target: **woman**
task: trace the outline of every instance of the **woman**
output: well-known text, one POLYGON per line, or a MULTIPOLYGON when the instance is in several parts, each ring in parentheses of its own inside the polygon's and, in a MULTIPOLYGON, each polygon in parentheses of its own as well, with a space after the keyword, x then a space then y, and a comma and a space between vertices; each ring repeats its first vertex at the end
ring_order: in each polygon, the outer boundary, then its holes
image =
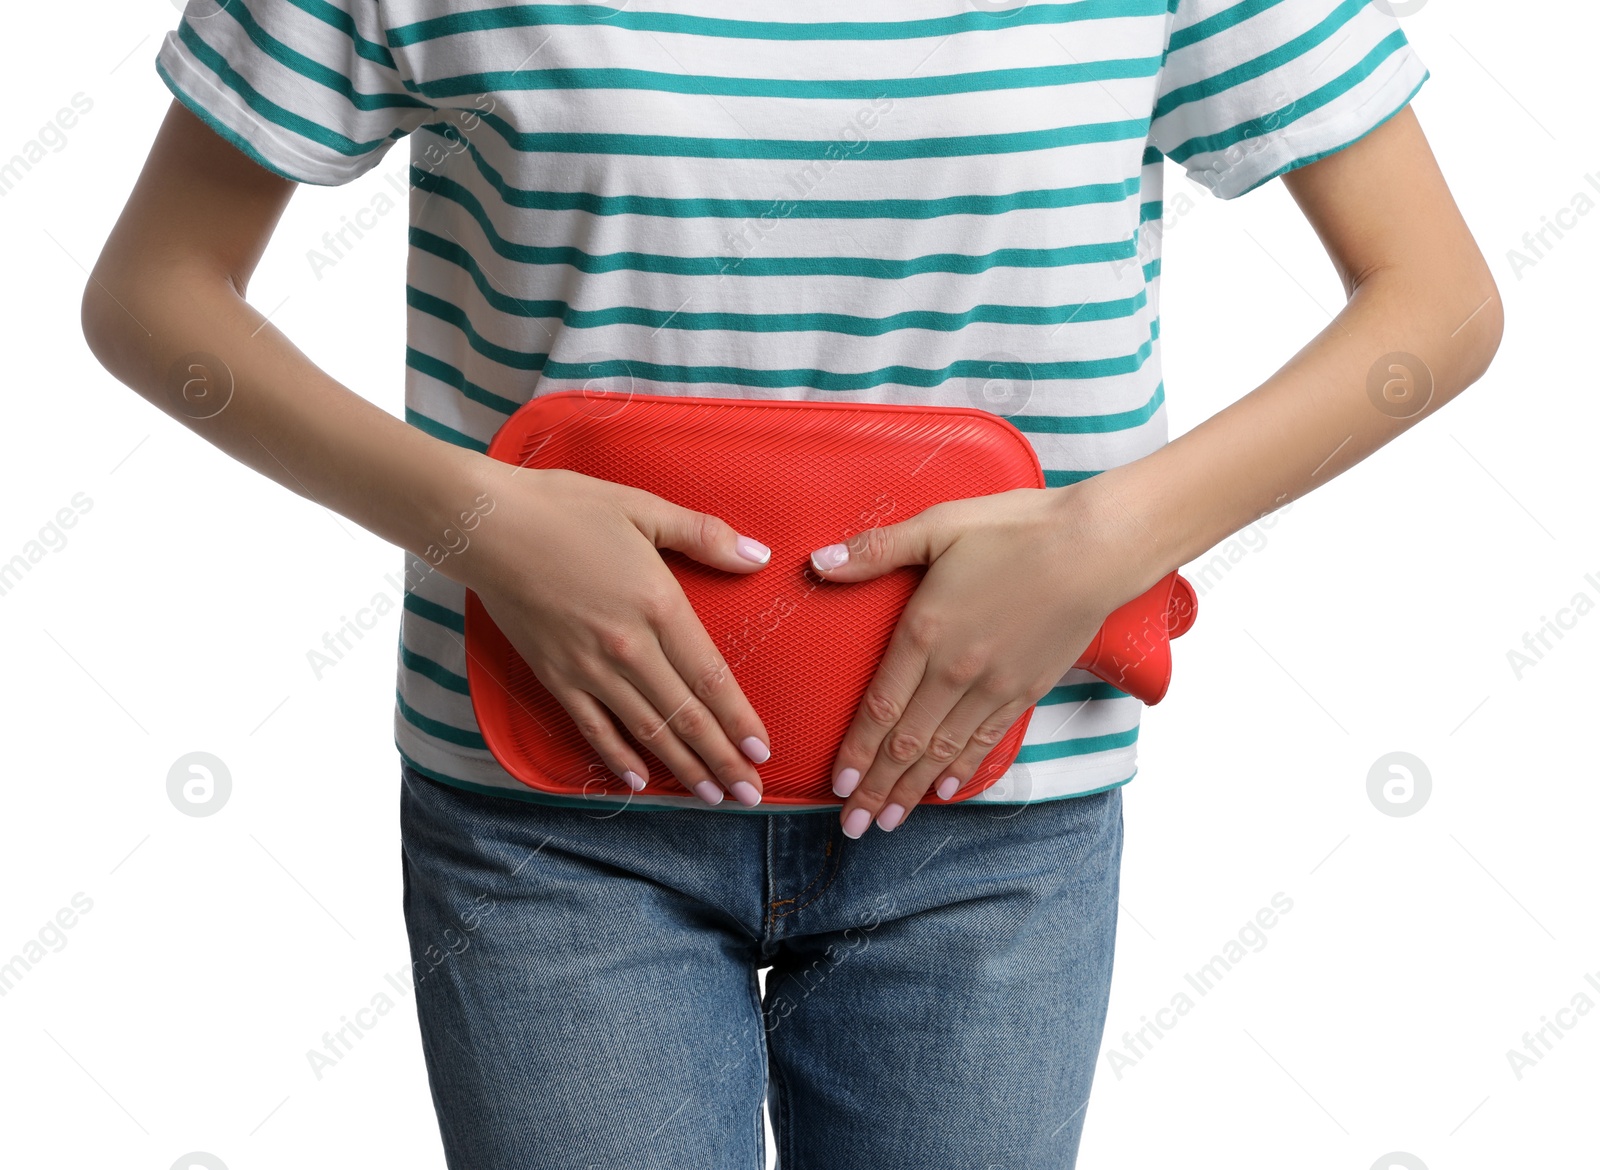
POLYGON ((1072 1166, 1079 1143, 1111 976, 1122 827, 1119 787, 1133 776, 1138 701, 1070 668, 1108 612, 1259 517, 1334 477, 1480 377, 1498 347, 1501 302, 1408 105, 1427 74, 1390 15, 1355 0, 1100 0, 1028 5, 819 0, 774 13, 724 0, 660 0, 645 7, 406 0, 193 0, 156 62, 176 99, 84 296, 84 333, 109 371, 227 453, 410 551, 395 728, 402 764, 405 905, 430 1082, 452 1167, 759 1166, 765 1095, 784 1167, 1072 1166), (728 573, 760 573, 769 556, 759 537, 644 492, 559 470, 518 472, 482 454, 495 429, 530 396, 579 384, 662 393, 982 406, 1003 414, 1031 440, 1050 486, 937 506, 814 552, 816 573, 844 586, 911 564, 928 566, 832 767, 838 807, 779 813, 761 803, 761 764, 781 754, 657 551, 671 548, 728 573), (1157 333, 1164 158, 1225 199, 1282 176, 1342 276, 1349 302, 1281 371, 1197 428, 1168 444, 1157 333), (297 183, 347 183, 411 135, 407 420, 400 422, 323 374, 244 299, 249 277, 297 183), (460 616, 470 587, 627 790, 566 801, 518 784, 486 750, 467 696, 460 616), (1037 703, 1017 766, 988 791, 944 805, 1006 729, 1037 703))

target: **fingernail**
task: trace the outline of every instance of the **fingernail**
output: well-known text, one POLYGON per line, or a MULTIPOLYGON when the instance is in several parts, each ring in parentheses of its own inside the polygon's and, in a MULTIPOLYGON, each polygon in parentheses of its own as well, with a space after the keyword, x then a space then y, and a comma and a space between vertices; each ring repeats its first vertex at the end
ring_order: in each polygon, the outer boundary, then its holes
POLYGON ((760 803, 761 795, 756 788, 747 781, 737 781, 731 787, 731 791, 734 797, 743 805, 747 807, 752 807, 760 803))
POLYGON ((840 772, 833 782, 833 793, 842 798, 848 798, 861 781, 861 773, 856 768, 846 768, 840 772))
POLYGON ((882 809, 877 820, 878 826, 885 831, 889 831, 895 828, 903 819, 906 810, 902 805, 896 802, 891 802, 882 809))
POLYGON ((844 834, 853 839, 859 839, 871 822, 871 811, 863 807, 853 810, 846 818, 842 826, 844 834))
POLYGON ((646 781, 643 777, 632 771, 628 770, 623 774, 622 778, 627 785, 634 791, 641 791, 646 785, 646 781))
POLYGON ((714 806, 720 803, 723 799, 723 792, 716 784, 708 780, 703 780, 693 785, 693 790, 706 804, 714 806))
POLYGON ((838 568, 846 563, 849 555, 847 546, 843 544, 833 544, 817 550, 811 554, 812 567, 819 571, 826 571, 838 568))
POLYGON ((752 538, 745 536, 738 536, 735 547, 738 555, 747 560, 760 564, 765 564, 770 558, 772 552, 769 548, 752 538))
POLYGON ((746 757, 756 764, 765 763, 770 757, 770 750, 757 737, 749 736, 740 742, 740 749, 746 757))
POLYGON ((941 800, 949 800, 960 786, 961 782, 957 776, 947 776, 937 784, 935 791, 941 800))

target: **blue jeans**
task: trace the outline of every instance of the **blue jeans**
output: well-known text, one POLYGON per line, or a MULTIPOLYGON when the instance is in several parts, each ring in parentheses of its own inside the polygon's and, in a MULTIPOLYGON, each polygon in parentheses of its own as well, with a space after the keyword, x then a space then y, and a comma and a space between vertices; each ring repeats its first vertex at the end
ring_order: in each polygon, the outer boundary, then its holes
POLYGON ((553 807, 455 789, 403 767, 401 816, 406 916, 423 1047, 448 1163, 452 1170, 760 1170, 765 1160, 761 1105, 769 1102, 781 1170, 1063 1170, 1074 1165, 1104 1023, 1113 959, 1122 839, 1121 790, 1022 806, 924 805, 891 833, 874 828, 856 842, 842 836, 836 811, 732 814, 553 807), (769 966, 764 995, 756 972, 769 966))

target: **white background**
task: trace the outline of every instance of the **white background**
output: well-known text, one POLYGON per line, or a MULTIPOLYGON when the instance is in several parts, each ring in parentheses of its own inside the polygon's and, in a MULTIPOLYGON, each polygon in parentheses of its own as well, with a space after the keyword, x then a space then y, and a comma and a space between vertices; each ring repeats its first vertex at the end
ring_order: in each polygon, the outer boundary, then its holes
MULTIPOLYGON (((1484 381, 1354 470, 1288 508, 1202 599, 1201 620, 1180 645, 1171 696, 1144 721, 1139 776, 1127 789, 1122 916, 1106 1051, 1186 989, 1197 1005, 1130 1068, 1100 1064, 1079 1165, 1087 1169, 1165 1165, 1370 1169, 1400 1150, 1428 1169, 1595 1164, 1600 1011, 1586 1016, 1519 1079, 1506 1054, 1600 977, 1593 716, 1600 616, 1585 616, 1518 680, 1506 654, 1580 592, 1600 601, 1600 548, 1593 526, 1597 213, 1518 276, 1507 256, 1600 173, 1590 80, 1600 23, 1588 4, 1527 12, 1473 0, 1432 0, 1404 22, 1432 76, 1414 105, 1506 300, 1506 341, 1484 381), (1386 816, 1368 796, 1368 770, 1391 751, 1412 752, 1431 775, 1432 795, 1414 816, 1386 816), (1184 983, 1280 891, 1294 906, 1206 997, 1184 983)), ((83 345, 76 320, 81 289, 169 101, 152 59, 178 12, 167 0, 96 1, 12 10, 5 159, 81 92, 94 108, 0 203, 8 367, 0 560, 10 559, 78 492, 93 502, 60 547, 0 599, 7 765, 0 830, 0 963, 19 951, 80 892, 93 906, 0 1001, 0 1165, 169 1169, 186 1151, 207 1151, 228 1167, 443 1166, 410 999, 318 1081, 305 1053, 409 966, 401 915, 393 704, 395 613, 318 682, 305 656, 402 564, 399 551, 234 463, 104 374, 83 345), (190 751, 214 752, 232 774, 231 800, 215 817, 180 816, 165 793, 168 768, 190 751)), ((1179 434, 1254 386, 1327 322, 1342 297, 1331 267, 1279 182, 1222 204, 1169 169, 1165 247, 1163 333, 1172 434, 1179 434)), ((404 205, 319 280, 305 253, 405 168, 403 147, 354 186, 300 191, 252 285, 252 300, 331 374, 396 414, 402 407, 404 205)))

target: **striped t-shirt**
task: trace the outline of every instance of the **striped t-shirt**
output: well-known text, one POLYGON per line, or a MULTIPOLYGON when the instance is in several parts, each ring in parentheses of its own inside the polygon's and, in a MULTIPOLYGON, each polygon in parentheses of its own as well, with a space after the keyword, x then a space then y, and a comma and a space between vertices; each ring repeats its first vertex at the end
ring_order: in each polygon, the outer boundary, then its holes
MULTIPOLYGON (((1164 156, 1225 200, 1352 143, 1404 107, 1428 75, 1392 16, 1364 0, 923 0, 801 0, 781 6, 744 0, 518 3, 489 0, 192 0, 156 65, 178 98, 262 166, 301 183, 343 184, 373 168, 395 140, 411 136, 406 417, 433 437, 480 451, 512 411, 536 394, 579 384, 656 393, 981 406, 1005 416, 1029 438, 1053 487, 1151 453, 1168 438, 1158 333, 1164 156)), ((464 587, 435 571, 406 574, 394 737, 405 761, 426 775, 460 786, 555 802, 513 779, 487 751, 470 706, 463 643, 464 587)), ((976 800, 1014 803, 1081 795, 1125 783, 1134 773, 1140 702, 1075 669, 1037 707, 1015 767, 976 800)), ((663 776, 627 804, 706 809, 663 776)))

